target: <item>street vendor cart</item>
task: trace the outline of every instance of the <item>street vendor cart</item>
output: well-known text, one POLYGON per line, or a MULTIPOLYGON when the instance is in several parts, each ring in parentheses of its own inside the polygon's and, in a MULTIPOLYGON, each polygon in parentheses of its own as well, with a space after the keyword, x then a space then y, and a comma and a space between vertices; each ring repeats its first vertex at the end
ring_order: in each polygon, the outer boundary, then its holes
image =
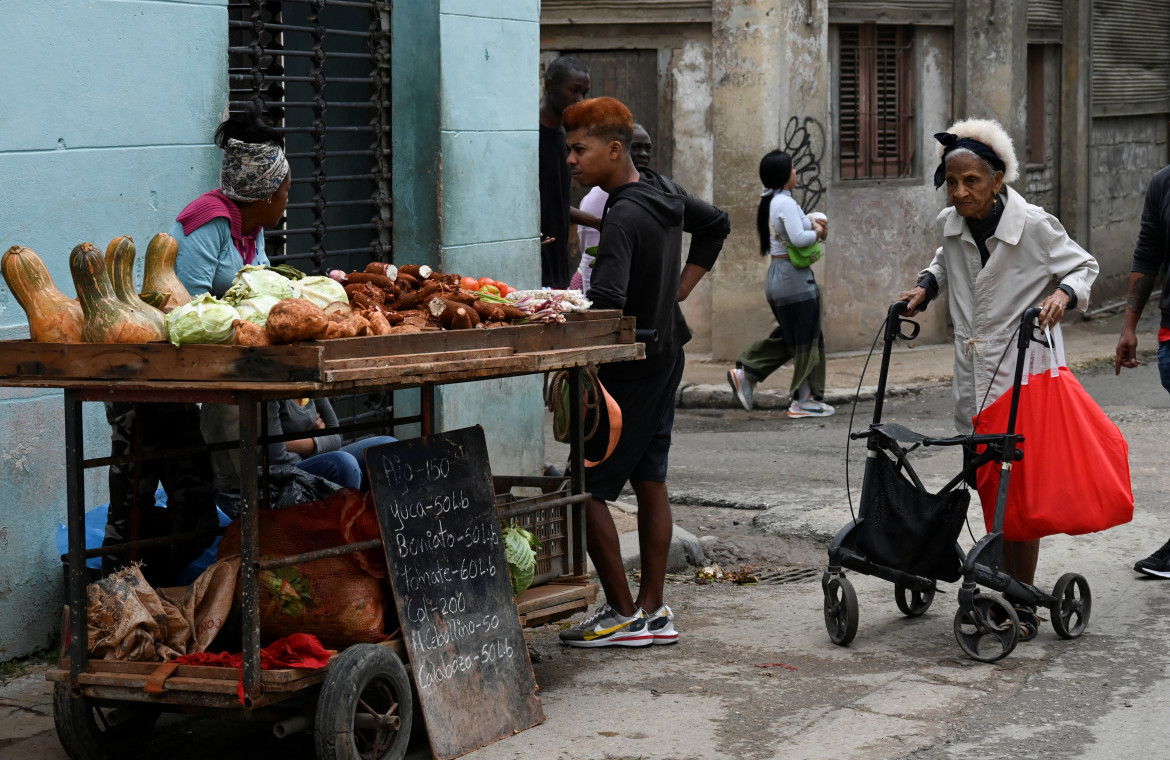
MULTIPOLYGON (((266 401, 421 388, 420 412, 409 416, 392 415, 389 425, 420 424, 423 436, 435 432, 435 386, 569 369, 571 416, 570 478, 494 476, 498 518, 517 521, 541 539, 534 586, 515 600, 523 624, 537 625, 584 610, 597 593, 585 570, 582 406, 583 368, 590 364, 640 358, 644 347, 636 341, 633 320, 613 310, 570 314, 565 322, 340 339, 279 346, 72 344, 0 341, 0 385, 63 389, 69 541, 66 642, 59 665, 46 676, 55 683, 54 714, 62 744, 74 760, 128 756, 127 750, 139 747, 161 711, 212 712, 271 722, 278 734, 314 729, 320 760, 339 758, 401 758, 406 751, 412 710, 411 679, 401 638, 343 649, 324 668, 261 669, 258 576, 264 570, 382 546, 376 539, 282 559, 260 558, 257 548, 264 475, 241 479, 242 674, 236 669, 182 665, 160 675, 158 663, 91 660, 87 643, 87 558, 103 552, 84 547, 84 470, 126 460, 190 455, 191 450, 135 451, 123 459, 85 457, 82 405, 87 402, 200 402, 238 405, 240 412, 239 449, 242 473, 261 473, 269 441, 291 439, 266 437, 266 401)), ((350 424, 318 433, 358 433, 386 425, 386 421, 350 424)), ((158 538, 121 546, 131 550, 158 538)))

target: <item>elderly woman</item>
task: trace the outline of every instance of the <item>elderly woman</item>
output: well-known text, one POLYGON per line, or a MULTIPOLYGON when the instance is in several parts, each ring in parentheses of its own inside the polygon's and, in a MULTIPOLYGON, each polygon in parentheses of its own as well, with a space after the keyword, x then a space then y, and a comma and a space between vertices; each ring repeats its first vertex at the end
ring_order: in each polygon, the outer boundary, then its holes
MULTIPOLYGON (((955 356, 953 383, 956 426, 961 434, 971 434, 976 413, 1011 388, 1017 352, 1007 350, 1023 310, 1039 302, 1041 327, 1057 324, 1069 308, 1085 309, 1099 268, 1094 258, 1070 238, 1056 218, 1024 200, 1009 184, 1018 178, 1018 163, 1011 140, 997 121, 973 119, 959 122, 937 135, 940 163, 935 174, 935 188, 946 185, 949 205, 937 216, 941 243, 928 267, 919 274, 917 286, 899 295, 913 316, 945 287, 954 328, 955 356)), ((1038 558, 1039 541, 1004 541, 1005 570, 1016 579, 1032 585, 1038 558)), ((1022 641, 1035 637, 1038 623, 1035 606, 1011 599, 1019 615, 1022 641)))
POLYGON ((266 264, 263 229, 277 226, 286 210, 291 179, 288 162, 283 151, 284 140, 279 132, 260 121, 253 111, 233 115, 220 125, 215 134, 215 142, 224 152, 220 175, 220 187, 200 195, 180 212, 170 232, 180 245, 175 267, 176 274, 192 296, 208 292, 220 298, 230 286, 237 271, 244 265, 266 264))

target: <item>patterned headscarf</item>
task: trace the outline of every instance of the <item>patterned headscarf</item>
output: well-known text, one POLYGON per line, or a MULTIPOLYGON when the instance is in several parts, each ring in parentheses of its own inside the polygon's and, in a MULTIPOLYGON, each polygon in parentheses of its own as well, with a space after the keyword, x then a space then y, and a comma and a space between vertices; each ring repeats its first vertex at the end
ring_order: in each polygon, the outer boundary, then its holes
POLYGON ((222 191, 227 197, 239 202, 252 202, 266 199, 277 191, 289 171, 288 162, 282 149, 272 143, 246 143, 233 138, 228 140, 221 168, 220 181, 222 191))

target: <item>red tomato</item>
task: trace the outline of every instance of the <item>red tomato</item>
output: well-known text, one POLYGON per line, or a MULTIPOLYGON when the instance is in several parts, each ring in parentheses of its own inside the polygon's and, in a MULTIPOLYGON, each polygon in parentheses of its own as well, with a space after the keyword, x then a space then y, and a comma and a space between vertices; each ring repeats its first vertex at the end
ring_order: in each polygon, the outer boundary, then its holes
POLYGON ((492 285, 484 285, 479 288, 479 292, 486 293, 495 296, 502 296, 501 292, 496 286, 492 285))
POLYGON ((482 277, 478 279, 478 286, 481 288, 488 285, 493 286, 497 285, 496 281, 490 278, 486 277, 482 277))
POLYGON ((506 285, 500 289, 500 295, 505 297, 511 293, 516 292, 516 288, 506 285))
POLYGON ((475 278, 466 276, 461 278, 459 286, 463 289, 475 291, 479 288, 479 283, 475 278))
POLYGON ((505 289, 509 287, 505 282, 497 279, 494 283, 501 293, 503 293, 505 289))

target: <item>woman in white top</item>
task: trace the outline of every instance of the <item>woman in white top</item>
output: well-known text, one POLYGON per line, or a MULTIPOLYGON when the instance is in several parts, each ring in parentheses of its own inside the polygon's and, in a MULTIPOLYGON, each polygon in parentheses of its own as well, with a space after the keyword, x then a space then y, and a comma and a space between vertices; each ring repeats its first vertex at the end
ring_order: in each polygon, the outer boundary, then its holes
POLYGON ((789 360, 794 363, 788 417, 820 417, 832 415, 835 409, 822 401, 825 382, 825 354, 821 320, 821 296, 811 268, 798 268, 789 260, 788 247, 805 248, 826 238, 827 221, 811 221, 790 194, 796 183, 791 156, 776 149, 761 159, 759 172, 765 189, 758 209, 757 224, 762 255, 772 256, 765 287, 766 297, 779 325, 767 338, 756 341, 745 348, 728 374, 729 382, 744 410, 751 410, 753 387, 789 360))

